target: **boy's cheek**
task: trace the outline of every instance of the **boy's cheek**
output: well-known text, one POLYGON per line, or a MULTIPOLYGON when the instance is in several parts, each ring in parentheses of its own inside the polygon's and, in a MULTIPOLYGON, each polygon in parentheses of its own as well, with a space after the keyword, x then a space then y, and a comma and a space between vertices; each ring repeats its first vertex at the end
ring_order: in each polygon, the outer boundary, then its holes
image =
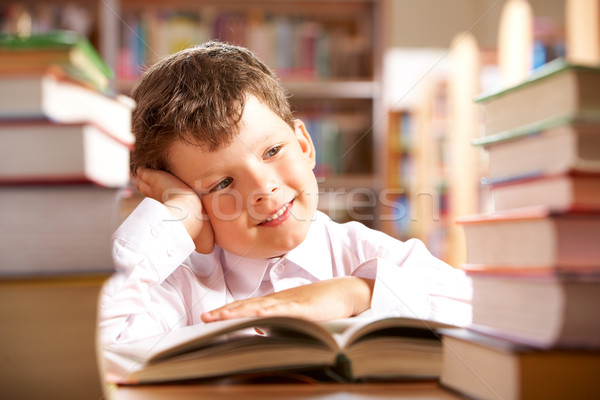
POLYGON ((224 222, 232 221, 240 217, 243 211, 244 202, 241 196, 231 193, 227 194, 216 194, 207 199, 203 199, 203 205, 211 223, 224 222))

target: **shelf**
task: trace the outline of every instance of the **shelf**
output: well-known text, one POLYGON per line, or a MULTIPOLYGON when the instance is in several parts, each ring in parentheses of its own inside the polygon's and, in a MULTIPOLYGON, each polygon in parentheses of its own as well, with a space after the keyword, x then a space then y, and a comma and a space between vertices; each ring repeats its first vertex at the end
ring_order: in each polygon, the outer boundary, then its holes
MULTIPOLYGON (((378 85, 373 81, 367 80, 311 80, 307 79, 305 80, 282 80, 283 86, 289 91, 292 96, 292 100, 297 99, 361 99, 372 100, 379 95, 378 85)), ((136 80, 132 79, 120 79, 118 85, 118 89, 124 93, 129 93, 135 85, 136 80)))
POLYGON ((351 190, 364 188, 375 189, 378 187, 378 181, 377 177, 371 174, 341 174, 343 175, 338 175, 322 177, 317 178, 318 184, 320 189, 330 189, 343 188, 351 190))
POLYGON ((379 94, 378 87, 374 81, 364 80, 350 80, 346 81, 338 80, 294 80, 288 81, 284 80, 283 85, 295 96, 306 98, 358 99, 371 99, 376 98, 379 94))
MULTIPOLYGON (((290 102, 294 115, 305 122, 319 155, 315 172, 326 195, 343 192, 352 196, 360 192, 376 193, 382 184, 375 165, 382 139, 383 129, 377 122, 381 114, 381 87, 380 83, 382 30, 381 23, 382 0, 174 0, 167 2, 156 0, 74 0, 73 4, 86 8, 94 27, 89 36, 116 74, 111 87, 117 93, 130 94, 143 70, 160 59, 179 50, 211 40, 218 40, 247 47, 276 73, 290 96, 290 102)), ((19 3, 34 5, 44 3, 40 0, 24 0, 19 3)), ((50 7, 61 4, 68 0, 50 0, 50 7)))
POLYGON ((319 190, 318 209, 326 213, 333 219, 339 222, 357 221, 361 222, 370 227, 375 227, 378 223, 378 207, 377 202, 379 195, 376 176, 367 174, 329 176, 325 178, 318 178, 319 190))

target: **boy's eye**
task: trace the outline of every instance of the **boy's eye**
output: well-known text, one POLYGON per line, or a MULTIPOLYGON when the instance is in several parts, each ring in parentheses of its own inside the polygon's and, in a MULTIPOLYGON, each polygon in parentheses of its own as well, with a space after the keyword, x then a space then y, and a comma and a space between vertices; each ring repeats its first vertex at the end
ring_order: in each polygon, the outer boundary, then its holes
POLYGON ((234 179, 229 177, 224 179, 219 182, 209 190, 209 194, 210 193, 227 188, 233 181, 233 180, 234 179))
POLYGON ((273 147, 266 152, 264 158, 267 159, 275 155, 281 150, 282 146, 277 146, 273 147))

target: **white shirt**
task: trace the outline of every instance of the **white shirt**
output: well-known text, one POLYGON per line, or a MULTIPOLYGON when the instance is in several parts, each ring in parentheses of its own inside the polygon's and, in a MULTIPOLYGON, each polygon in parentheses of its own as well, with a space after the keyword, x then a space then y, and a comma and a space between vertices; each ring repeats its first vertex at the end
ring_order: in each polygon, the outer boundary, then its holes
POLYGON ((117 272, 104 287, 100 311, 100 337, 104 345, 148 337, 182 326, 203 323, 200 318, 201 313, 215 309, 235 300, 264 295, 304 284, 342 276, 354 276, 376 280, 369 313, 379 316, 405 316, 438 320, 464 326, 471 321, 471 284, 462 271, 453 268, 431 255, 420 240, 413 239, 403 242, 356 222, 341 224, 331 221, 325 214, 318 212, 303 243, 282 257, 273 259, 250 259, 231 254, 216 246, 210 254, 201 254, 194 251, 195 247, 183 224, 175 220, 167 208, 155 200, 145 199, 116 231, 113 237, 113 256, 117 272))

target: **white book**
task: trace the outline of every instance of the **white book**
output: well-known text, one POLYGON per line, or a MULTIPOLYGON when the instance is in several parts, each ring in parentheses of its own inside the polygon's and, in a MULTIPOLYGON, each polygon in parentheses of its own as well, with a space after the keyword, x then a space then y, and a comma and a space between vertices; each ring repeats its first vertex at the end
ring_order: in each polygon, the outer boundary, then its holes
POLYGON ((477 274, 472 276, 473 288, 473 316, 471 329, 519 343, 540 348, 571 348, 600 349, 600 318, 595 311, 595 305, 600 303, 600 280, 596 278, 573 277, 567 278, 556 276, 544 277, 508 276, 489 276, 477 274))
POLYGON ((463 228, 467 245, 467 256, 462 268, 468 271, 485 273, 540 274, 545 275, 557 273, 596 275, 600 272, 600 248, 597 241, 600 236, 600 213, 555 213, 542 206, 533 206, 460 217, 456 220, 463 228))
POLYGON ((600 398, 600 387, 597 383, 600 366, 600 351, 584 349, 561 349, 541 350, 468 330, 456 330, 442 331, 443 339, 443 365, 440 381, 441 385, 460 393, 464 398, 484 400, 584 399, 600 398))
POLYGON ((0 107, 0 119, 26 119, 45 118, 62 123, 92 123, 111 133, 119 140, 126 144, 130 145, 135 141, 131 131, 131 114, 135 104, 134 100, 122 94, 112 97, 69 79, 50 73, 40 74, 6 75, 0 78, 0 107))
POLYGON ((119 200, 124 190, 100 187, 92 184, 77 184, 79 185, 11 186, 0 186, 0 276, 5 278, 50 276, 60 274, 75 274, 104 273, 113 271, 111 236, 120 222, 119 200))
POLYGON ((129 167, 129 158, 130 148, 110 133, 90 124, 57 124, 46 121, 36 122, 8 122, 0 123, 0 183, 78 182, 90 181, 106 187, 125 187, 130 180, 129 167))

